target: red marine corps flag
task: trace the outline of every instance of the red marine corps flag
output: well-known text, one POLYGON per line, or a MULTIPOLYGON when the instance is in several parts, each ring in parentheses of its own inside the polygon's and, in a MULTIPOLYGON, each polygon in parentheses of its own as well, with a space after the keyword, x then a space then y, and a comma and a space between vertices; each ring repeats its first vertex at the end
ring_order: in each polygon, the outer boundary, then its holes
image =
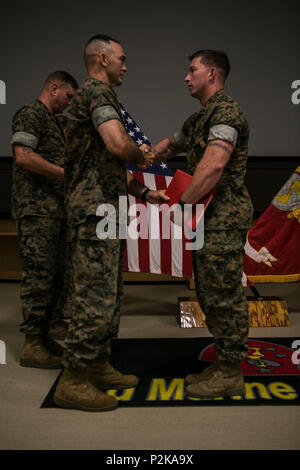
POLYGON ((274 198, 269 206, 249 232, 247 238, 245 248, 244 271, 249 279, 255 283, 278 282, 294 282, 300 280, 300 166, 299 166, 274 198))

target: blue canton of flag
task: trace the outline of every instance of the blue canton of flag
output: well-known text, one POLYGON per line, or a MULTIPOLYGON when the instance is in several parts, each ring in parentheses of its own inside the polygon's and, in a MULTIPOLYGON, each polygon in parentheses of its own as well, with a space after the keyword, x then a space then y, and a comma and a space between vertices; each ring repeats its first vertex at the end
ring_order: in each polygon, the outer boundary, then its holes
MULTIPOLYGON (((133 119, 125 109, 121 103, 119 103, 121 110, 125 127, 128 134, 136 143, 139 147, 144 144, 151 146, 151 142, 149 140, 144 134, 142 130, 136 123, 133 119)), ((172 172, 163 161, 159 164, 154 164, 150 167, 145 170, 138 170, 131 164, 127 162, 127 169, 134 171, 141 171, 146 173, 150 173, 160 175, 169 176, 173 176, 172 172)))

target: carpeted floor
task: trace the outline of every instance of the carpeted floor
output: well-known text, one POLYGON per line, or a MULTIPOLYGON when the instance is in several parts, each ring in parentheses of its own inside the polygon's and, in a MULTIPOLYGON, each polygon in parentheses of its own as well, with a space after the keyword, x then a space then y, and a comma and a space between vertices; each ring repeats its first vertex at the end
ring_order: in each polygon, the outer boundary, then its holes
MULTIPOLYGON (((58 408, 40 408, 60 371, 35 369, 20 367, 19 358, 24 339, 18 328, 21 318, 19 282, 0 283, 0 339, 6 344, 6 364, 0 364, 0 449, 17 450, 115 450, 146 449, 251 450, 279 449, 300 450, 300 407, 290 401, 290 406, 264 406, 272 400, 264 399, 264 404, 257 406, 244 406, 239 399, 234 406, 229 406, 222 401, 216 406, 183 405, 181 400, 180 406, 127 406, 125 402, 112 412, 102 413, 89 413, 58 408)), ((192 295, 186 284, 126 284, 125 289, 125 300, 119 335, 120 340, 139 340, 140 350, 129 349, 119 365, 126 371, 129 357, 137 357, 147 340, 168 339, 176 345, 174 354, 178 357, 184 352, 181 340, 206 339, 200 344, 207 345, 212 344, 212 338, 206 328, 180 328, 176 318, 178 307, 177 298, 192 295)), ((250 341, 255 339, 271 343, 278 343, 291 349, 291 338, 300 338, 300 283, 282 285, 268 285, 258 286, 262 295, 276 295, 287 300, 290 320, 290 327, 250 328, 250 341)), ((165 368, 171 354, 168 349, 160 356, 153 346, 151 366, 157 379, 162 356, 165 368)), ((281 391, 276 385, 270 388, 270 383, 283 382, 288 383, 288 376, 265 377, 268 384, 267 391, 281 391)), ((187 368, 181 367, 170 378, 182 379, 185 371, 192 372, 190 358, 187 368)), ((246 382, 255 380, 260 377, 246 375, 246 382)), ((170 382, 165 382, 167 394, 171 393, 170 382)), ((164 386, 162 382, 156 386, 162 392, 164 386)), ((151 367, 149 360, 144 369, 151 367)), ((252 390, 258 395, 258 387, 252 390)), ((145 385, 144 399, 148 390, 145 385)), ((195 353, 199 355, 198 346, 195 353)))

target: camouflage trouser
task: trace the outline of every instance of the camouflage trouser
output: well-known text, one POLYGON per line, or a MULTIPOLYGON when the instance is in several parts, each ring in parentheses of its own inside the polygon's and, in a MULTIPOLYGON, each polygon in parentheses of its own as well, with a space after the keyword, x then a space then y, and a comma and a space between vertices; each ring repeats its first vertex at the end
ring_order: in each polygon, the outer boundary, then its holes
POLYGON ((21 289, 21 296, 24 322, 21 324, 20 331, 26 334, 45 334, 50 326, 63 318, 64 312, 65 297, 69 276, 65 266, 66 244, 66 225, 64 219, 47 217, 31 216, 21 217, 17 222, 19 241, 19 251, 22 270, 21 289))
POLYGON ((96 217, 89 217, 86 223, 78 226, 76 234, 72 242, 72 311, 68 334, 65 340, 66 347, 62 363, 67 368, 87 368, 101 356, 109 356, 111 351, 111 340, 117 337, 119 327, 120 313, 123 297, 123 270, 125 241, 116 239, 99 240, 95 237, 96 223, 96 217))
POLYGON ((208 328, 215 340, 215 348, 219 359, 232 362, 241 361, 246 357, 248 349, 247 343, 249 326, 248 306, 241 281, 243 269, 244 247, 247 231, 234 229, 230 231, 205 232, 204 246, 201 250, 193 252, 193 261, 195 284, 198 301, 205 314, 208 328))

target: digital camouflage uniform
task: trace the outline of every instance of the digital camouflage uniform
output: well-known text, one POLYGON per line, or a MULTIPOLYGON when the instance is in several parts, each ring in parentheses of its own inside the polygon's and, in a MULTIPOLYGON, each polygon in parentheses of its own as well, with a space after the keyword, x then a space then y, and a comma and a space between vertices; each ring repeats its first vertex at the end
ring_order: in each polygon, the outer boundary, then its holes
POLYGON ((110 204, 116 208, 116 223, 118 221, 119 195, 127 195, 126 163, 109 153, 97 129, 103 122, 113 119, 123 120, 116 93, 109 85, 90 76, 79 90, 69 109, 68 116, 67 145, 65 169, 65 197, 72 256, 73 279, 72 300, 72 316, 67 337, 65 341, 66 347, 62 364, 69 369, 87 368, 100 357, 109 356, 111 339, 117 336, 118 331, 123 289, 122 280, 124 243, 117 239, 100 240, 96 234, 96 227, 101 218, 96 216, 97 207, 101 204, 110 204))
POLYGON ((201 111, 192 115, 184 124, 182 129, 184 136, 184 146, 187 150, 188 173, 193 174, 204 153, 209 140, 216 138, 227 140, 226 134, 227 126, 235 130, 237 139, 229 161, 225 167, 221 177, 216 186, 217 192, 205 214, 204 225, 204 246, 201 250, 193 252, 193 264, 196 290, 198 301, 205 313, 208 328, 215 339, 215 348, 219 359, 234 362, 241 361, 247 354, 248 348, 247 344, 249 319, 248 314, 248 307, 241 280, 242 276, 244 253, 244 247, 247 232, 251 225, 253 212, 252 204, 244 183, 248 147, 249 129, 247 119, 239 104, 226 94, 224 90, 218 90, 208 101, 201 111), (217 130, 212 136, 211 129, 217 130))
MULTIPOLYGON (((12 194, 12 214, 17 226, 20 245, 20 256, 22 268, 21 293, 24 321, 20 328, 23 333, 33 335, 46 333, 50 325, 56 323, 62 318, 65 299, 67 277, 64 267, 64 257, 66 249, 65 236, 66 229, 64 207, 64 183, 33 172, 17 164, 14 156, 12 194)), ((30 147, 35 152, 48 161, 59 166, 64 167, 65 138, 63 130, 58 120, 39 99, 29 104, 24 106, 13 117, 12 127, 13 135, 11 143, 30 147)))

